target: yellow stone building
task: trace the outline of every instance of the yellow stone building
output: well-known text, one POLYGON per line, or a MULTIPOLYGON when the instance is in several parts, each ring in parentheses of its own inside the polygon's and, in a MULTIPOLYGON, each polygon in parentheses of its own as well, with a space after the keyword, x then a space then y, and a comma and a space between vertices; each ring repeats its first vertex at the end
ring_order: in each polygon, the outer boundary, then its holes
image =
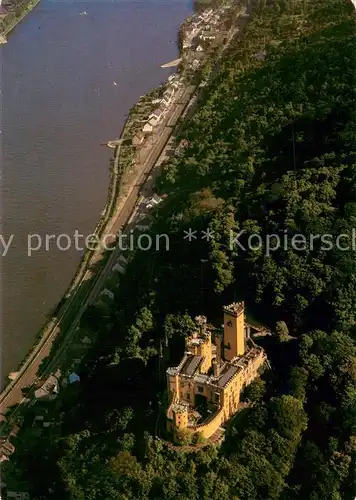
POLYGON ((177 367, 168 368, 167 373, 168 396, 170 403, 167 412, 168 428, 178 440, 181 432, 198 433, 205 438, 210 438, 221 430, 221 426, 236 413, 239 408, 241 390, 259 375, 259 370, 267 359, 264 350, 254 344, 250 338, 250 326, 245 323, 244 302, 232 304, 223 308, 224 318, 223 332, 208 325, 206 317, 200 316, 196 318, 197 328, 186 340, 185 353, 181 362, 177 367))

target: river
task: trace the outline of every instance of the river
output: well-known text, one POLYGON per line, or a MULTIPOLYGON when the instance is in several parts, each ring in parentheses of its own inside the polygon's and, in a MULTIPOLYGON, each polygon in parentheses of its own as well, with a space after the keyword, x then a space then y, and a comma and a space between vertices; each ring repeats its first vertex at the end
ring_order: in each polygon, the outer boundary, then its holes
POLYGON ((1 236, 7 241, 12 238, 7 254, 0 243, 0 264, 1 286, 0 306, 3 374, 16 369, 29 350, 41 328, 67 289, 76 271, 81 255, 73 248, 66 251, 58 250, 51 239, 46 249, 45 235, 74 235, 76 228, 83 236, 92 233, 107 198, 110 152, 99 143, 118 137, 130 107, 144 94, 164 81, 174 69, 161 69, 160 65, 177 57, 177 32, 179 26, 192 10, 192 2, 188 0, 121 0, 114 2, 82 2, 42 0, 39 5, 12 33, 7 44, 0 47, 1 73, 1 132, 0 136, 1 212, 1 236), (28 237, 32 234, 38 234, 31 241, 42 239, 41 248, 28 257, 28 237))

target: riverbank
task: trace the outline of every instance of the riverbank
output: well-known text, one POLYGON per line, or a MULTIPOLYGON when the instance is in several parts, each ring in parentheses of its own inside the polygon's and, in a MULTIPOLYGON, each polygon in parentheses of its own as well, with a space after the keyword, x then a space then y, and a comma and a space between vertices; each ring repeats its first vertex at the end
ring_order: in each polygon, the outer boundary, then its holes
MULTIPOLYGON (((95 261, 95 267, 100 259, 101 251, 90 250, 85 255, 69 290, 57 309, 54 317, 41 331, 33 348, 23 363, 15 380, 9 383, 1 395, 1 411, 6 411, 4 401, 11 392, 14 387, 18 386, 19 379, 29 369, 31 377, 25 377, 27 386, 31 385, 36 379, 37 372, 36 367, 45 360, 45 370, 50 363, 45 359, 51 350, 53 343, 59 341, 63 338, 68 336, 68 330, 72 331, 73 322, 92 290, 92 284, 91 280, 98 272, 98 268, 92 269, 94 259, 95 261), (94 258, 94 253, 98 253, 98 260, 94 258)), ((123 144, 128 129, 132 129, 138 118, 134 115, 139 103, 131 109, 119 139, 119 143, 115 150, 111 165, 112 169, 108 200, 95 232, 100 240, 109 225, 113 214, 118 214, 118 203, 125 189, 123 181, 125 174, 130 168, 132 161, 130 161, 130 153, 132 153, 132 142, 133 136, 131 132, 131 145, 123 144), (121 158, 124 164, 119 165, 121 158), (127 154, 123 159, 125 150, 127 154)), ((196 69, 192 69, 190 63, 185 65, 188 78, 196 78, 196 69)), ((190 61, 196 57, 194 49, 189 48, 190 56, 185 52, 185 59, 190 61)), ((209 60, 208 52, 205 51, 205 61, 209 60)), ((149 99, 153 107, 155 99, 149 99)), ((148 94, 153 95, 157 90, 148 94)), ((14 405, 13 398, 10 399, 14 405)), ((8 403, 7 407, 12 406, 8 403)))
MULTIPOLYGON (((2 399, 3 395, 9 392, 16 381, 23 371, 27 368, 50 339, 60 318, 68 314, 69 309, 75 310, 80 299, 76 299, 76 295, 87 272, 94 254, 94 250, 87 250, 83 256, 76 273, 68 289, 58 304, 52 312, 51 319, 39 330, 32 347, 17 367, 11 367, 11 372, 18 375, 14 381, 9 379, 5 373, 2 382, 2 393, 0 397, 2 399)), ((120 146, 115 148, 112 158, 110 160, 110 174, 107 200, 93 234, 100 240, 107 224, 111 217, 115 214, 122 192, 122 186, 124 174, 130 167, 131 163, 130 158, 131 146, 122 144, 125 137, 127 128, 131 133, 132 118, 137 110, 138 102, 130 109, 119 138, 120 146)), ((158 89, 153 89, 145 96, 152 100, 157 96, 158 89)))
POLYGON ((1 19, 0 24, 0 43, 7 43, 7 35, 28 15, 40 2, 40 0, 31 0, 26 2, 21 6, 18 7, 14 6, 14 10, 8 10, 8 13, 1 19))

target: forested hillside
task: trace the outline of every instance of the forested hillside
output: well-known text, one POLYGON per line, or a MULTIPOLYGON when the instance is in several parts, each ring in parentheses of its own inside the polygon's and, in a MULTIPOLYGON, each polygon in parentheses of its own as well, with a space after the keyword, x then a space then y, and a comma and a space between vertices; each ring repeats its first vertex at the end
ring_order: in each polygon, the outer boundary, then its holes
POLYGON ((110 312, 91 307, 82 325, 98 334, 98 341, 81 367, 81 384, 64 390, 52 410, 54 416, 64 412, 63 426, 50 428, 38 441, 28 426, 20 436, 13 462, 7 465, 9 476, 22 476, 35 499, 85 500, 292 500, 296 499, 331 500, 353 499, 356 494, 356 239, 355 52, 355 13, 351 2, 340 0, 279 0, 268 6, 263 1, 256 7, 244 34, 236 41, 207 88, 199 110, 181 134, 190 144, 183 154, 168 161, 158 189, 169 196, 157 209, 152 233, 169 235, 170 250, 138 252, 115 288, 115 306, 110 312), (233 421, 221 448, 208 447, 198 452, 169 448, 164 440, 165 368, 177 362, 182 354, 184 336, 191 327, 191 317, 204 312, 216 326, 221 322, 221 306, 235 299, 244 299, 252 313, 277 333, 265 346, 273 369, 249 387, 244 397, 256 404, 233 421), (267 251, 265 243, 272 233, 283 241, 278 249, 267 251), (249 236, 259 234, 263 244, 259 249, 250 248, 249 236), (199 237, 190 242, 182 237, 190 227, 199 237), (208 242, 200 235, 209 227, 215 238, 208 242), (241 231, 240 246, 231 242, 231 230, 235 236, 241 231), (283 242, 298 234, 298 247, 283 242))

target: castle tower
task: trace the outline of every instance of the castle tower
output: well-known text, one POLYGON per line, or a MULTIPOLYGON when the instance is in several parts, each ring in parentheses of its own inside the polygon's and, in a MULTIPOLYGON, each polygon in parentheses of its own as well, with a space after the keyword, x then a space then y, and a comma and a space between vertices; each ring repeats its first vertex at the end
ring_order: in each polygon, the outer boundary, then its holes
POLYGON ((244 301, 239 303, 232 303, 231 305, 223 307, 224 313, 224 357, 226 361, 230 361, 237 356, 242 356, 245 352, 244 318, 244 301))
POLYGON ((188 425, 188 410, 186 407, 182 406, 178 406, 173 409, 173 416, 174 428, 179 431, 184 430, 188 425))

